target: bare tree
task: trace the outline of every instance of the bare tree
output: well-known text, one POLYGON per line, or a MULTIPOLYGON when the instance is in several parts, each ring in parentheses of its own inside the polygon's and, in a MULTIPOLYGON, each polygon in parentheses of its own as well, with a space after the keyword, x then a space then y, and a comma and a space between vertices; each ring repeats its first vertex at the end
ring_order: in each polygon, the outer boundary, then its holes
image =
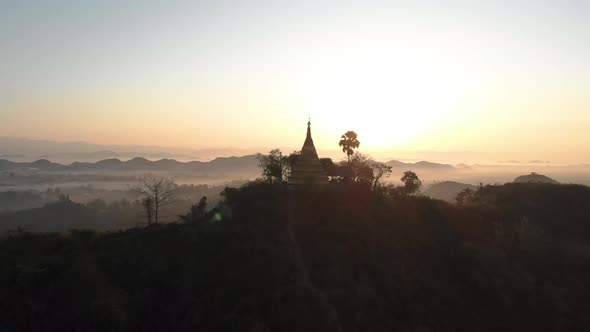
POLYGON ((155 223, 159 222, 162 207, 172 200, 176 185, 172 179, 161 177, 147 176, 140 179, 138 184, 135 189, 139 193, 143 196, 144 207, 146 208, 146 213, 149 225, 152 221, 152 216, 155 223))

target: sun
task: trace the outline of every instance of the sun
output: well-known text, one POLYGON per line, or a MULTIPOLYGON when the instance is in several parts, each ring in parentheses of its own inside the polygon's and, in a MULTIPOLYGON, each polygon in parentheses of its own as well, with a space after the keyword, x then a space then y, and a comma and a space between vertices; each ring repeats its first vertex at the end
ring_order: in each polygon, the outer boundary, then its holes
POLYGON ((451 57, 437 56, 436 50, 423 50, 419 53, 409 53, 403 49, 390 45, 369 45, 372 52, 355 52, 349 48, 344 47, 318 53, 301 70, 307 74, 302 76, 297 88, 305 111, 340 131, 355 130, 359 135, 364 147, 381 149, 391 147, 412 148, 412 142, 418 140, 437 127, 454 108, 463 84, 454 70, 459 67, 451 57))
POLYGON ((384 80, 379 77, 365 78, 361 81, 353 80, 355 84, 334 79, 321 85, 324 87, 312 92, 307 97, 306 109, 317 118, 319 115, 324 123, 329 123, 330 127, 342 131, 353 130, 358 133, 364 148, 370 148, 381 149, 391 147, 408 147, 414 139, 426 134, 436 126, 452 107, 443 87, 436 87, 425 84, 404 84, 397 80, 384 80))

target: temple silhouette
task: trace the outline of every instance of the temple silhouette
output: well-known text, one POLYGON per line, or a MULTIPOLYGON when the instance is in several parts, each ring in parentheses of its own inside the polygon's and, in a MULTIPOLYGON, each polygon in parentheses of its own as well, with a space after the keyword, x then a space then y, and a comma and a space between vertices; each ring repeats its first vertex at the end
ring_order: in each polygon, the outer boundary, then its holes
POLYGON ((295 161, 293 165, 291 173, 288 179, 288 184, 293 185, 319 185, 328 184, 328 177, 319 159, 311 134, 311 122, 308 120, 307 127, 307 133, 305 141, 301 150, 301 153, 295 161))

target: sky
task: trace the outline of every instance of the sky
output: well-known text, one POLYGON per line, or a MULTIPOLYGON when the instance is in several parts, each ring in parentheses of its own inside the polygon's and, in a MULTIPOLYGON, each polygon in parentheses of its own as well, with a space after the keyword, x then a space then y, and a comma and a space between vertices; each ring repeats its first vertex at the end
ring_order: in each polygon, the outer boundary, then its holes
POLYGON ((0 136, 63 141, 84 141, 101 144, 133 144, 191 148, 296 149, 302 145, 309 116, 318 152, 336 150, 340 134, 352 129, 358 133, 362 151, 382 156, 414 155, 418 158, 445 160, 544 160, 569 163, 590 163, 590 2, 582 1, 125 1, 0 1, 0 136))

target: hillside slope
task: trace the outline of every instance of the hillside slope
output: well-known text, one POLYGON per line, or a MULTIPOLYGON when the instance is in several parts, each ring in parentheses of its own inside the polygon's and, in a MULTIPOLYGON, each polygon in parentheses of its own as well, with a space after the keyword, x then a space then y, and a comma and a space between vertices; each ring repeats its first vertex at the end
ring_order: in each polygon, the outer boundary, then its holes
POLYGON ((583 208, 590 198, 590 188, 581 186, 551 186, 517 185, 493 187, 481 195, 481 204, 463 208, 423 197, 391 197, 362 186, 335 186, 323 191, 306 192, 290 191, 281 186, 252 184, 239 189, 228 189, 224 192, 226 212, 220 221, 164 225, 112 233, 73 232, 68 235, 18 233, 0 242, 0 330, 173 331, 457 331, 588 330, 590 326, 586 305, 590 299, 590 256, 587 242, 573 240, 572 233, 548 240, 534 232, 523 231, 522 215, 527 215, 527 225, 550 231, 546 224, 552 217, 566 225, 586 224, 586 233, 574 230, 587 240, 589 211, 583 208), (553 210, 562 212, 545 219, 535 211, 555 194, 565 198, 553 202, 553 210), (502 233, 493 225, 502 222, 502 233))

